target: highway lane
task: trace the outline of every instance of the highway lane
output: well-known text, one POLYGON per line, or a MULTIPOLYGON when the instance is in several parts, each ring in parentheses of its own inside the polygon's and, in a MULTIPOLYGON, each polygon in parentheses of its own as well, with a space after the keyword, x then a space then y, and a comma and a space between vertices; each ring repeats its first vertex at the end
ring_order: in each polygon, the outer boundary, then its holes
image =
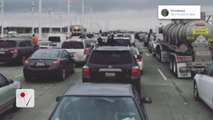
POLYGON ((212 110, 210 110, 208 106, 201 102, 196 101, 193 97, 193 83, 192 79, 178 79, 173 76, 170 72, 169 69, 169 65, 164 63, 161 63, 158 61, 149 53, 147 49, 143 47, 142 48, 140 47, 144 45, 140 43, 136 44, 141 48, 144 53, 143 55, 144 59, 144 73, 141 80, 142 82, 142 95, 145 96, 150 97, 154 100, 152 104, 146 104, 145 106, 150 119, 151 120, 211 120, 213 119, 213 115, 212 110))
MULTIPOLYGON (((146 48, 141 48, 142 44, 137 41, 137 46, 144 52, 143 56, 144 62, 144 72, 141 78, 142 90, 142 96, 150 97, 154 100, 152 104, 146 104, 145 107, 149 116, 150 120, 212 120, 213 116, 212 110, 209 109, 203 102, 199 102, 193 99, 192 79, 178 79, 173 76, 170 72, 167 64, 163 64, 158 61, 150 54, 146 48)), ((50 80, 46 82, 42 80, 35 82, 25 82, 22 75, 22 66, 7 66, 3 65, 5 66, 0 66, 0 72, 6 75, 8 78, 20 81, 23 84, 24 88, 31 88, 35 89, 36 95, 36 104, 35 108, 27 109, 20 109, 17 111, 10 111, 6 112, 3 116, 0 116, 0 119, 5 120, 46 120, 50 115, 56 104, 55 100, 56 96, 62 95, 69 87, 71 85, 77 82, 81 82, 81 68, 76 68, 76 72, 68 77, 65 81, 61 82, 53 82, 50 80)))

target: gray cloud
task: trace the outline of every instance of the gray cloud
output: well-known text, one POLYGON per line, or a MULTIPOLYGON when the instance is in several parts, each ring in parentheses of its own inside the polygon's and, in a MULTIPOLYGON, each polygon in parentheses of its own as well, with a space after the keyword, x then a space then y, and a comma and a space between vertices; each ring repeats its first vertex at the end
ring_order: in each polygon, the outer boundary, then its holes
MULTIPOLYGON (((207 6, 212 6, 213 4, 213 0, 180 0, 176 1, 170 0, 125 0, 85 0, 85 10, 86 12, 89 11, 89 7, 92 7, 94 11, 105 12, 131 10, 145 10, 150 9, 157 8, 157 5, 161 4, 169 4, 167 5, 173 4, 177 4, 181 5, 186 4, 188 5, 195 4, 207 6)), ((8 12, 30 12, 31 10, 31 4, 32 0, 5 0, 5 11, 8 12)), ((67 0, 43 0, 43 11, 47 13, 50 7, 53 11, 61 11, 66 12, 67 10, 67 0)), ((72 0, 72 11, 76 13, 80 13, 81 11, 81 0, 72 0)), ((35 7, 38 8, 37 5, 38 7, 37 3, 35 7)))

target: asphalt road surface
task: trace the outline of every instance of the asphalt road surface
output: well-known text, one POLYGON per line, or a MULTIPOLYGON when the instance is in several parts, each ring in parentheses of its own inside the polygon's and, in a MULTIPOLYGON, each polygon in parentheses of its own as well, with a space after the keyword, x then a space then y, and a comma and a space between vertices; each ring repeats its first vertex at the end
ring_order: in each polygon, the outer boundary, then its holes
MULTIPOLYGON (((137 47, 143 52, 144 66, 144 71, 141 78, 142 92, 142 96, 144 96, 152 98, 153 102, 152 104, 145 104, 145 107, 148 114, 150 120, 213 120, 213 112, 205 103, 197 101, 193 98, 193 83, 192 79, 177 79, 170 73, 168 64, 162 63, 158 61, 149 53, 147 49, 143 47, 142 43, 137 42, 137 47)), ((47 120, 49 117, 56 104, 55 98, 61 95, 73 84, 81 81, 81 67, 77 67, 74 74, 69 75, 66 80, 62 82, 56 82, 52 79, 38 79, 33 82, 28 82, 24 81, 22 70, 23 67, 20 65, 10 65, 4 64, 0 66, 0 72, 10 79, 22 82, 23 88, 29 88, 35 90, 35 107, 16 110, 10 110, 2 115, 0 116, 0 120, 47 120)))

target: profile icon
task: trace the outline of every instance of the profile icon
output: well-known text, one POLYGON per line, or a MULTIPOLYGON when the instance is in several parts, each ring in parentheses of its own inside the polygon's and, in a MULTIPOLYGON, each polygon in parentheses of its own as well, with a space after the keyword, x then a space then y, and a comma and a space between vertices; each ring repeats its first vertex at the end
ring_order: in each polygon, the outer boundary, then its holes
POLYGON ((163 9, 162 11, 161 9, 161 14, 163 17, 167 17, 169 15, 169 11, 167 9, 163 9))

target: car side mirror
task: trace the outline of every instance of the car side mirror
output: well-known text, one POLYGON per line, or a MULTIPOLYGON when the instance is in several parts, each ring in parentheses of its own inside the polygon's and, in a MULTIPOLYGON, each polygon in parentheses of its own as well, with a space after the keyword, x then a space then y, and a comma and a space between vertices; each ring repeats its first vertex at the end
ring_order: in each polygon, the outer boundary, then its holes
POLYGON ((9 85, 10 84, 14 83, 14 81, 10 79, 8 81, 9 85))
POLYGON ((140 102, 143 103, 152 103, 152 99, 147 97, 145 97, 141 99, 140 102))
POLYGON ((56 98, 56 102, 59 102, 62 97, 63 96, 57 96, 56 98))

